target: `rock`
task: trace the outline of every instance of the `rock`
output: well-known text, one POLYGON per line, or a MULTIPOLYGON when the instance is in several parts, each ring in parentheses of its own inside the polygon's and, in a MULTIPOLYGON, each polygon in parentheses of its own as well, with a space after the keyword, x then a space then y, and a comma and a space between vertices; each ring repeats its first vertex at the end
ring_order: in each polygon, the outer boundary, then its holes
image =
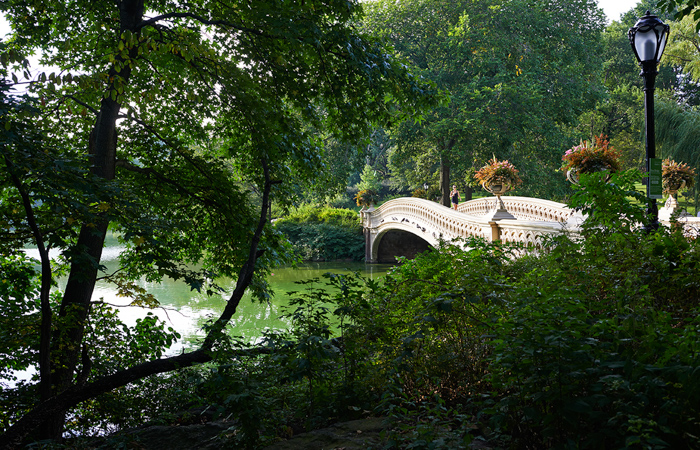
POLYGON ((385 418, 378 418, 372 417, 370 418, 339 423, 326 428, 296 435, 287 440, 278 442, 267 447, 263 450, 342 450, 365 449, 369 447, 379 447, 382 441, 380 434, 387 426, 385 418))
POLYGON ((211 450, 221 449, 221 441, 218 437, 232 426, 233 422, 218 421, 184 426, 152 426, 124 431, 111 436, 102 445, 93 448, 104 449, 123 448, 145 450, 190 450, 194 449, 211 450))

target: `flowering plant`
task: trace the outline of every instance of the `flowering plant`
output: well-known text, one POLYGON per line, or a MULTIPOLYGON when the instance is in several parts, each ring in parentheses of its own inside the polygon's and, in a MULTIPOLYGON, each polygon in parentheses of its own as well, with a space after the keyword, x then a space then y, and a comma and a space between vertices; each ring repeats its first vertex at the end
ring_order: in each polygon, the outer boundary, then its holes
POLYGON ((489 160, 487 164, 480 169, 474 174, 474 178, 480 182, 484 186, 495 185, 499 184, 506 185, 510 188, 512 188, 522 184, 522 180, 518 174, 519 171, 508 160, 498 161, 494 155, 493 160, 489 160))
POLYGON ((423 199, 427 198, 428 194, 427 191, 422 188, 418 188, 414 190, 412 194, 412 197, 417 198, 423 198, 423 199))
POLYGON ((694 186, 695 176, 695 169, 684 163, 678 163, 671 159, 668 158, 662 161, 662 176, 663 190, 665 194, 670 194, 684 187, 687 188, 691 188, 694 186))
POLYGON ((570 170, 574 170, 579 173, 591 173, 606 170, 610 172, 616 172, 620 170, 620 155, 618 151, 609 146, 609 142, 603 134, 599 136, 594 136, 594 142, 585 141, 581 141, 580 144, 569 149, 565 153, 562 158, 563 161, 561 170, 565 172, 570 170))
POLYGON ((374 203, 378 200, 378 196, 376 192, 370 189, 364 189, 366 190, 361 190, 355 195, 355 199, 358 206, 369 206, 374 203))

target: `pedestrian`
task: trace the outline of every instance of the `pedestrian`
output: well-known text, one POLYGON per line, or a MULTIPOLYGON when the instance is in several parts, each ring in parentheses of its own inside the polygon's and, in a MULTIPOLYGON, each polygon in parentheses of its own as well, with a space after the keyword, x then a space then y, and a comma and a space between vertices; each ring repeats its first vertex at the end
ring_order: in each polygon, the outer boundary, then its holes
POLYGON ((456 185, 453 185, 453 188, 450 195, 453 208, 453 209, 457 210, 458 202, 459 204, 460 195, 459 191, 457 189, 456 185))

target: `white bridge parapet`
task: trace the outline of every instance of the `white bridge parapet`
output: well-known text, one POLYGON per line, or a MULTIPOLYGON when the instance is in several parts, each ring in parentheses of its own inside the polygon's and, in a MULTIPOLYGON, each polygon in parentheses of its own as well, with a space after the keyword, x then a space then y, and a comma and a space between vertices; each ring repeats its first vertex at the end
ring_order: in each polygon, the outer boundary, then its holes
MULTIPOLYGON (((393 230, 403 231, 416 235, 433 247, 438 247, 440 240, 448 242, 461 237, 480 237, 489 241, 516 242, 531 246, 538 246, 544 236, 558 233, 565 230, 576 233, 584 219, 582 215, 561 203, 535 198, 512 196, 501 196, 505 208, 515 219, 490 220, 491 214, 498 206, 496 197, 481 198, 460 204, 456 210, 428 200, 410 197, 399 198, 388 201, 377 208, 362 209, 360 213, 365 233, 366 255, 366 262, 377 262, 379 254, 379 244, 386 233, 393 230)), ((700 218, 681 214, 677 219, 688 237, 700 238, 700 218)), ((660 211, 662 223, 670 225, 668 218, 660 211)))
MULTIPOLYGON (((565 204, 543 199, 526 197, 512 196, 502 196, 501 198, 506 209, 514 216, 518 219, 526 220, 552 222, 566 222, 577 214, 575 211, 567 207, 565 204)), ((496 197, 486 197, 469 201, 458 205, 458 211, 467 214, 481 216, 485 215, 496 207, 496 197)))
POLYGON ((499 240, 506 242, 520 242, 527 245, 538 245, 543 236, 557 233, 566 228, 575 230, 582 219, 581 215, 568 208, 563 204, 541 199, 522 197, 502 197, 505 207, 516 219, 507 219, 492 221, 488 219, 488 213, 496 207, 496 197, 476 199, 462 204, 455 210, 432 201, 418 198, 406 197, 388 201, 377 208, 371 207, 360 212, 365 233, 366 245, 366 262, 376 262, 378 258, 379 244, 385 233, 394 230, 404 231, 418 236, 435 248, 439 245, 440 240, 450 241, 460 237, 480 237, 490 241, 499 240))

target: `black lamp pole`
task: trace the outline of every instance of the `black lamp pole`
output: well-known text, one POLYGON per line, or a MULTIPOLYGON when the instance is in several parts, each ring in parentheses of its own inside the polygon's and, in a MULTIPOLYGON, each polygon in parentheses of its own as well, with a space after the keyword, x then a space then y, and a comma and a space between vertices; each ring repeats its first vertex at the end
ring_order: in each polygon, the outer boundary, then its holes
POLYGON ((658 215, 658 209, 656 199, 661 197, 651 193, 654 187, 660 188, 661 178, 659 173, 652 173, 652 161, 656 159, 655 142, 654 102, 655 80, 658 73, 657 66, 665 48, 670 27, 648 11, 628 32, 628 36, 635 55, 642 69, 640 74, 644 79, 645 106, 646 166, 648 176, 646 180, 646 191, 649 204, 648 213, 650 217, 650 223, 644 227, 649 231, 655 230, 659 228, 658 215))
POLYGON ((649 202, 648 213, 650 220, 648 227, 648 232, 659 229, 657 199, 651 196, 652 183, 651 174, 652 171, 651 164, 652 159, 656 158, 655 141, 654 99, 655 85, 655 80, 658 73, 655 61, 647 61, 641 63, 642 71, 640 75, 644 80, 645 127, 646 168, 647 174, 646 190, 647 198, 649 202))

